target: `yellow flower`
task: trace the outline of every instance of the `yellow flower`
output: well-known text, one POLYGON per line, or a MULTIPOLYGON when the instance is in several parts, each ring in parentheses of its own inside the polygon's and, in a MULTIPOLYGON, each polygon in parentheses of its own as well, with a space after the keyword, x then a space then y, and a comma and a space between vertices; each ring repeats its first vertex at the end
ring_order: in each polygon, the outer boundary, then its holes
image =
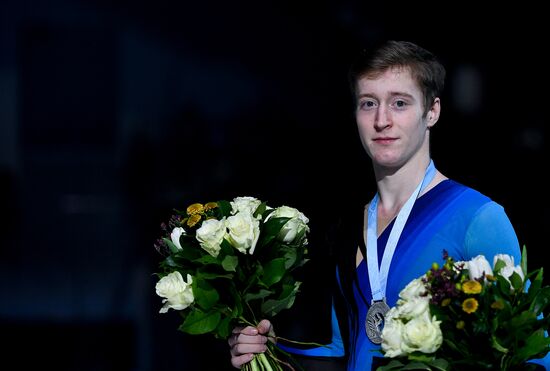
POLYGON ((197 214, 203 213, 204 209, 204 207, 202 204, 198 203, 195 203, 187 207, 187 214, 190 216, 197 214))
POLYGON ((477 300, 474 298, 467 298, 462 304, 462 310, 465 312, 469 314, 474 313, 477 309, 479 305, 477 300))
POLYGON ((215 208, 219 206, 218 205, 216 202, 209 202, 204 205, 204 210, 205 212, 215 208))
POLYGON ((504 308, 504 304, 501 299, 497 300, 491 304, 491 308, 494 309, 500 310, 504 308))
POLYGON ((187 221, 187 225, 190 227, 192 227, 196 225, 201 219, 201 215, 199 214, 192 214, 187 221))
POLYGON ((470 280, 462 284, 462 291, 467 294, 478 294, 481 292, 482 288, 481 284, 478 281, 474 280, 470 280))

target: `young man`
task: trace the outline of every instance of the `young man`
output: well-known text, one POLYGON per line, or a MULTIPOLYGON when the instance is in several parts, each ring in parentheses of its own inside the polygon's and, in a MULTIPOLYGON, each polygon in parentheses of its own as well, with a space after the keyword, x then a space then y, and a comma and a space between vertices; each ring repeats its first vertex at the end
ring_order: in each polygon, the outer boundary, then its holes
MULTIPOLYGON (((297 354, 313 356, 346 356, 348 370, 371 370, 380 359, 381 325, 388 309, 396 304, 399 292, 412 280, 424 274, 434 261, 441 262, 444 248, 454 259, 466 261, 482 253, 490 262, 496 254, 512 255, 517 263, 521 258, 519 244, 512 225, 502 207, 481 193, 449 179, 437 170, 430 156, 430 130, 438 121, 441 110, 440 98, 444 85, 445 69, 432 53, 410 42, 390 41, 373 52, 360 58, 351 70, 352 88, 356 101, 356 120, 362 145, 371 159, 378 190, 372 201, 352 216, 352 220, 346 222, 337 243, 339 257, 337 276, 339 291, 334 296, 333 339, 330 348, 299 349, 283 348, 297 354)), ((251 359, 253 353, 265 351, 266 336, 272 325, 264 320, 256 327, 237 328, 228 342, 231 347, 232 365, 238 368, 251 359)))

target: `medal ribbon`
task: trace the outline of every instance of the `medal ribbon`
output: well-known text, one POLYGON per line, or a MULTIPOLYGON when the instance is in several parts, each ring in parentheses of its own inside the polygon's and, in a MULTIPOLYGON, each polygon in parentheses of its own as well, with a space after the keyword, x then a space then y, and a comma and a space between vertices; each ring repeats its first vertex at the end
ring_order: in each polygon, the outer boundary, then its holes
POLYGON ((368 223, 366 233, 366 247, 369 281, 373 298, 373 302, 385 299, 386 288, 389 268, 399 239, 416 200, 420 192, 431 182, 435 175, 436 170, 432 160, 427 168, 423 179, 401 209, 398 214, 385 247, 381 264, 379 270, 378 263, 377 234, 377 208, 379 197, 377 192, 370 204, 368 211, 368 223))

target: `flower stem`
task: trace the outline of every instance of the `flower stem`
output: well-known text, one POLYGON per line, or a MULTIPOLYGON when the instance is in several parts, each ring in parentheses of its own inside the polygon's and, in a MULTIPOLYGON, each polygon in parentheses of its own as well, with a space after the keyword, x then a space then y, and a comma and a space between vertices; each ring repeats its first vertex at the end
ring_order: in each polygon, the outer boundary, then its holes
POLYGON ((293 340, 278 336, 275 336, 275 340, 278 342, 280 340, 284 341, 285 342, 296 344, 305 345, 319 346, 320 347, 330 348, 330 346, 314 342, 304 342, 293 340))
POLYGON ((255 355, 249 363, 252 371, 260 371, 260 370, 256 356, 255 355))
POLYGON ((269 361, 264 353, 259 353, 259 354, 254 357, 257 358, 258 358, 258 362, 262 370, 269 371, 273 371, 273 369, 269 361))

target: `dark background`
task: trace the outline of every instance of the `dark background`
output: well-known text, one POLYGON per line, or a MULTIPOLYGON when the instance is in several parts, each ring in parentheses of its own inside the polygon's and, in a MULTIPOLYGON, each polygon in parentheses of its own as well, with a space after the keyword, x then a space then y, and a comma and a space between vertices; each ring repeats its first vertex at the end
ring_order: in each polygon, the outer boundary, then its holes
POLYGON ((433 159, 442 173, 483 192, 505 207, 521 242, 529 248, 530 268, 548 265, 543 258, 550 212, 545 196, 548 93, 547 22, 542 11, 524 3, 482 11, 469 4, 410 7, 361 1, 296 2, 286 1, 135 1, 5 0, 0 3, 0 334, 0 369, 53 368, 57 370, 193 370, 230 369, 227 344, 203 336, 192 337, 176 331, 180 318, 172 311, 160 316, 161 299, 154 293, 155 273, 160 258, 152 246, 171 210, 191 203, 253 195, 274 205, 289 204, 302 210, 310 218, 312 262, 303 272, 304 284, 293 309, 281 315, 279 330, 289 337, 306 338, 326 327, 327 288, 332 278, 332 251, 320 241, 342 203, 366 203, 374 193, 370 165, 357 137, 346 76, 349 62, 358 50, 384 39, 407 39, 436 52, 449 71, 441 119, 432 132, 433 159))

